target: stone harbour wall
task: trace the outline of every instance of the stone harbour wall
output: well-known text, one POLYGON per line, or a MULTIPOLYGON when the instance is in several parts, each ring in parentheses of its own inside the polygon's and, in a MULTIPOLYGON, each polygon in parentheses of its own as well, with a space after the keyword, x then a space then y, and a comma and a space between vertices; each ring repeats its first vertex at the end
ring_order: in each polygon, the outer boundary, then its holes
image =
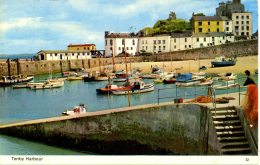
POLYGON ((30 140, 39 141, 52 145, 71 148, 76 150, 92 152, 104 155, 219 155, 218 148, 216 148, 213 140, 209 140, 209 130, 213 129, 209 127, 213 124, 209 124, 209 116, 210 110, 206 107, 202 107, 198 105, 190 104, 172 104, 156 106, 151 104, 151 105, 136 106, 90 113, 74 117, 59 117, 55 119, 51 118, 47 119, 42 119, 38 122, 29 121, 28 123, 14 125, 5 127, 1 125, 0 132, 3 134, 14 136, 30 140))
MULTIPOLYGON (((240 57, 250 55, 258 55, 258 40, 248 40, 250 41, 245 41, 226 44, 207 47, 171 52, 164 53, 160 53, 156 55, 147 56, 131 57, 127 57, 127 62, 132 63, 136 62, 149 61, 173 61, 188 60, 209 59, 213 59, 220 56, 226 56, 227 58, 240 57)), ((0 76, 23 74, 28 75, 47 74, 51 68, 53 73, 64 72, 70 71, 72 69, 83 68, 87 69, 101 66, 102 70, 105 66, 113 64, 112 58, 102 58, 100 59, 96 58, 91 59, 83 59, 67 60, 45 61, 30 61, 19 60, 15 62, 9 60, 9 62, 6 60, 1 60, 0 65, 0 76)), ((125 63, 125 57, 118 57, 113 60, 115 64, 125 63)))

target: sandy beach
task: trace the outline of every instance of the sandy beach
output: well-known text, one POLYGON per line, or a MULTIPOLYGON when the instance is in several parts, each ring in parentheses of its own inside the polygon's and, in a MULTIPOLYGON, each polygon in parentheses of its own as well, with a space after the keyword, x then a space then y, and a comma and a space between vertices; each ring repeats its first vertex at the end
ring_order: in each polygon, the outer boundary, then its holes
MULTIPOLYGON (((222 67, 218 67, 212 68, 211 65, 211 61, 214 61, 214 59, 200 60, 201 61, 196 60, 196 61, 192 60, 184 61, 180 61, 152 62, 142 62, 127 64, 129 70, 130 68, 139 67, 143 70, 142 72, 143 74, 150 73, 151 73, 151 66, 154 66, 153 67, 157 65, 159 68, 163 68, 163 64, 164 66, 164 70, 167 71, 174 71, 176 67, 177 68, 179 67, 183 67, 183 69, 181 70, 176 70, 178 74, 179 73, 188 73, 199 72, 198 68, 200 67, 198 66, 204 66, 209 67, 205 70, 203 70, 203 72, 208 73, 224 73, 231 72, 239 74, 244 74, 245 70, 250 70, 251 74, 255 74, 254 70, 259 68, 258 67, 258 55, 253 55, 255 56, 238 57, 236 65, 232 66, 222 67)), ((116 70, 125 70, 126 68, 125 63, 121 63, 123 64, 116 64, 116 70)), ((99 67, 98 67, 90 69, 93 71, 94 70, 99 70, 99 67)), ((102 69, 104 68, 103 66, 102 69)))

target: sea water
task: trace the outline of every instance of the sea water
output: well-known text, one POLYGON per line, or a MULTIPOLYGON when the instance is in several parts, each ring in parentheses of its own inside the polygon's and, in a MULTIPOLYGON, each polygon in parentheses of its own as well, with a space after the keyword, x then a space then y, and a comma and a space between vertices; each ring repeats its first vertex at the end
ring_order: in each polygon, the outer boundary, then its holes
MULTIPOLYGON (((113 82, 103 81, 93 81, 89 82, 79 81, 65 81, 63 88, 43 89, 34 90, 27 88, 23 88, 13 89, 12 86, 8 86, 0 87, 0 125, 30 120, 54 117, 61 116, 63 111, 67 110, 73 110, 74 106, 83 103, 87 106, 87 111, 92 112, 125 107, 129 107, 128 95, 96 94, 96 89, 103 87, 107 84, 113 82)), ((79 151, 75 151, 63 148, 52 146, 37 142, 33 142, 0 134, 0 155, 82 155, 80 154, 91 155, 94 153, 84 153, 79 151)), ((195 98, 195 92, 197 96, 204 95, 208 92, 206 87, 196 87, 192 86, 188 87, 179 87, 176 92, 175 84, 154 84, 155 91, 150 92, 130 95, 130 106, 149 104, 158 104, 158 98, 160 96, 159 103, 173 101, 176 96, 179 98, 188 99, 195 98), (170 98, 164 98, 166 97, 172 97, 170 98)), ((232 88, 228 90, 216 90, 216 94, 220 94, 238 92, 239 88, 232 88)), ((246 79, 246 75, 238 75, 238 78, 235 82, 242 86, 246 79)), ((49 75, 37 75, 35 78, 35 82, 41 82, 44 80, 49 78, 49 75)), ((152 83, 154 79, 142 79, 147 83, 152 83)), ((213 83, 216 84, 225 84, 221 80, 213 83)), ((258 81, 258 77, 256 74, 252 76, 258 81)), ((118 82, 114 84, 120 85, 123 82, 118 82)), ((241 91, 245 91, 247 88, 241 88, 241 91)), ((60 73, 52 76, 60 76, 60 73)), ((213 76, 215 75, 209 74, 207 76, 213 76)))

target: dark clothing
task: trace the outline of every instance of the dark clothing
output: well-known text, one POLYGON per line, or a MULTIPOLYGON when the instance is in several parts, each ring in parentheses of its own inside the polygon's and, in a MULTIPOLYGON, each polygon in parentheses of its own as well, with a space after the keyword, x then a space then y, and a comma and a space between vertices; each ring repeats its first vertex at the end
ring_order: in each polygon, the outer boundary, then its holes
POLYGON ((250 76, 248 76, 248 77, 244 84, 242 85, 245 86, 250 85, 251 84, 256 85, 256 83, 254 79, 250 76))

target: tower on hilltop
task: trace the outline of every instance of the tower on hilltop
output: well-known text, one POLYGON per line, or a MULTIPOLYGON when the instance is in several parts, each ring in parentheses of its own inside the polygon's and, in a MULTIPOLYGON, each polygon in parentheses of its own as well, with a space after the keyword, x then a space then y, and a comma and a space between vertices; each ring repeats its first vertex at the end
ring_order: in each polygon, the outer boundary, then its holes
POLYGON ((176 13, 171 11, 169 15, 168 21, 169 20, 176 20, 177 18, 177 17, 176 13))

